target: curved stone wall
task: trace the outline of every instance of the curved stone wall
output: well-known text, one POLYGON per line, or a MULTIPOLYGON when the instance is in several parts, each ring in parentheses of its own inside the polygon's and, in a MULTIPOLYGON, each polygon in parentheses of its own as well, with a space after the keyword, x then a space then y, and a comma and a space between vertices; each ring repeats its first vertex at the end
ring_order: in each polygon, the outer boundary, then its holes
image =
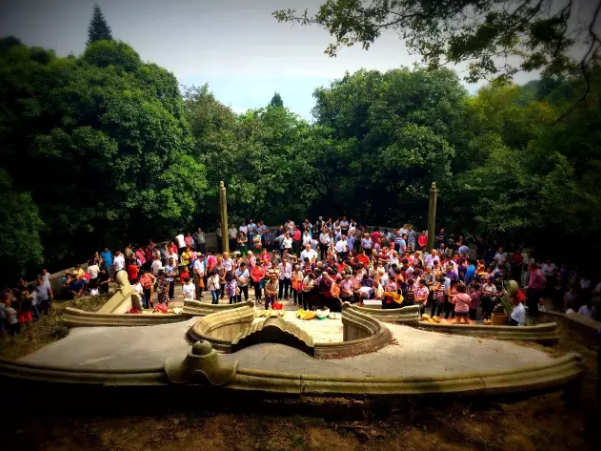
POLYGON ((211 343, 214 349, 225 352, 231 352, 232 343, 239 335, 243 334, 250 328, 255 316, 253 307, 248 306, 244 306, 226 310, 200 318, 188 331, 188 337, 192 342, 201 341, 207 341, 211 343))
POLYGON ((477 336, 485 338, 493 338, 509 340, 531 341, 543 344, 554 344, 558 342, 559 336, 556 323, 547 323, 534 326, 506 326, 451 324, 420 322, 418 326, 420 329, 444 333, 456 334, 470 336, 477 336))
POLYGON ((91 370, 43 366, 0 360, 0 378, 15 379, 48 383, 119 386, 138 386, 180 384, 202 385, 211 387, 224 387, 229 390, 241 390, 296 395, 358 395, 363 396, 378 395, 418 395, 440 393, 458 393, 487 395, 526 392, 547 389, 561 389, 577 381, 582 377, 584 366, 580 355, 571 353, 546 363, 511 370, 452 374, 433 377, 351 377, 270 371, 239 367, 238 362, 224 364, 208 343, 202 344, 196 343, 186 358, 169 358, 162 367, 142 368, 134 370, 91 370))
POLYGON ((343 342, 333 343, 314 343, 312 337, 304 330, 280 317, 276 318, 265 318, 254 320, 254 308, 245 306, 209 315, 201 318, 189 329, 188 336, 191 341, 205 340, 210 342, 216 350, 228 353, 236 352, 246 347, 261 343, 281 343, 298 349, 317 358, 343 358, 375 351, 391 342, 391 333, 380 321, 368 315, 359 312, 347 306, 342 313, 342 319, 344 334, 343 342))
POLYGON ((183 321, 187 319, 186 315, 166 314, 105 314, 93 312, 89 312, 69 307, 67 307, 61 319, 64 325, 71 328, 76 327, 97 327, 142 326, 150 326, 183 321))
POLYGON ((184 303, 183 314, 190 316, 206 316, 212 314, 245 306, 254 307, 254 301, 248 301, 243 303, 231 304, 213 304, 210 302, 205 302, 193 300, 185 300, 184 303))
POLYGON ((403 307, 396 309, 379 309, 360 307, 349 303, 347 309, 373 317, 380 321, 385 322, 400 323, 404 324, 417 325, 421 320, 420 311, 420 307, 416 305, 412 306, 403 307))

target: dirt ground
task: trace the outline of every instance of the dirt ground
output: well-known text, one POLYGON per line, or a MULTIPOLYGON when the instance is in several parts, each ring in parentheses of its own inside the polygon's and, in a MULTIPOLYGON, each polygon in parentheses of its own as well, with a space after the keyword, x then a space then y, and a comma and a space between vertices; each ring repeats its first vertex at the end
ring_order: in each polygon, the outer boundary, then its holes
MULTIPOLYGON (((202 400, 190 400, 200 407, 179 410, 166 407, 158 413, 126 414, 117 404, 111 414, 57 414, 51 404, 42 414, 14 413, 4 408, 0 430, 0 450, 94 450, 109 451, 182 450, 258 450, 269 451, 306 450, 388 450, 401 449, 411 451, 433 450, 446 451, 471 450, 510 451, 601 450, 601 409, 596 394, 596 343, 584 343, 582 338, 560 324, 560 344, 550 348, 532 345, 555 356, 571 351, 580 352, 589 370, 583 379, 581 401, 578 406, 568 406, 562 393, 543 394, 517 401, 499 400, 492 402, 463 399, 431 401, 394 407, 384 415, 375 416, 368 406, 356 419, 338 420, 315 413, 311 416, 243 412, 227 408, 211 410, 202 409, 202 400)), ((51 340, 51 336, 39 335, 34 345, 20 347, 20 352, 37 349, 51 340)), ((2 346, 2 356, 18 357, 17 351, 5 351, 6 341, 2 346)), ((57 326, 51 324, 46 326, 50 331, 57 326)))

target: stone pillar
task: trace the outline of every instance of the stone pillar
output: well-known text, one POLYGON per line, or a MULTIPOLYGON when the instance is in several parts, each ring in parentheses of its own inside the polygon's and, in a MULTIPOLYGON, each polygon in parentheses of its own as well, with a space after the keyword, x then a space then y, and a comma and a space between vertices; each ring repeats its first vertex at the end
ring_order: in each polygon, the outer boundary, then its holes
POLYGON ((433 182, 430 191, 429 205, 428 228, 428 252, 430 252, 434 247, 435 240, 436 236, 436 213, 437 193, 436 182, 433 182))
POLYGON ((220 181, 219 186, 219 192, 220 214, 221 225, 222 243, 222 252, 229 252, 229 248, 228 225, 227 206, 226 189, 223 181, 220 181))

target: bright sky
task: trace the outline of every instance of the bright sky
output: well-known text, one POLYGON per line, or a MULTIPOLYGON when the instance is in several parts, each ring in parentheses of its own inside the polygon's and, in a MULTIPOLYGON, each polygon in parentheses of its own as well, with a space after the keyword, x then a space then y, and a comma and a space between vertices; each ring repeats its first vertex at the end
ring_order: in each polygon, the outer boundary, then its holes
MULTIPOLYGON (((278 23, 270 14, 275 10, 290 7, 314 11, 324 0, 42 0, 0 0, 0 36, 13 35, 26 44, 54 49, 58 55, 79 54, 84 50, 93 4, 97 2, 101 7, 115 39, 127 42, 147 61, 152 61, 174 73, 183 85, 200 85, 207 83, 218 99, 238 112, 267 105, 275 91, 280 92, 286 107, 308 119, 314 104, 312 94, 316 87, 328 85, 330 81, 361 68, 383 70, 412 65, 420 59, 409 54, 396 34, 389 32, 376 42, 368 52, 356 47, 342 50, 337 58, 330 58, 323 52, 331 41, 327 32, 319 28, 278 23)), ((521 83, 535 77, 525 74, 515 79, 521 83)), ((476 86, 467 86, 470 91, 475 91, 476 86)))

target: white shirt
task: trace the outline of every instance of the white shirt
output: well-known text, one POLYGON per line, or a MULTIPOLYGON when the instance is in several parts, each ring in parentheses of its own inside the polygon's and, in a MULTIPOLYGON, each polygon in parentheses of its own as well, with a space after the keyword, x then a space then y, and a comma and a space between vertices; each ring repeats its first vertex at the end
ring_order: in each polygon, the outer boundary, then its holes
POLYGON ((320 242, 325 245, 329 244, 331 240, 329 233, 321 233, 320 236, 320 242))
POLYGON ((349 225, 349 222, 344 220, 342 220, 339 225, 341 229, 348 229, 349 225))
POLYGON ((193 300, 195 297, 195 288, 194 284, 190 283, 188 283, 183 285, 182 290, 185 299, 189 300, 193 300))
POLYGON ((335 248, 338 253, 342 253, 347 252, 348 245, 346 241, 340 240, 336 243, 335 248))
POLYGON ((440 263, 440 258, 438 255, 432 256, 434 255, 430 254, 425 258, 425 262, 427 266, 434 266, 434 261, 439 261, 440 263))
POLYGON ((291 264, 287 262, 286 264, 280 263, 278 266, 280 270, 280 280, 282 280, 285 278, 290 279, 292 274, 292 266, 291 264))
POLYGON ((235 227, 233 228, 229 228, 228 230, 229 238, 233 239, 237 238, 238 231, 235 227))
POLYGON ((557 270, 558 269, 556 265, 552 263, 548 264, 546 263, 542 265, 542 271, 545 276, 546 277, 550 277, 554 275, 557 270))
POLYGON ((303 234, 302 237, 302 241, 303 245, 310 244, 311 244, 312 238, 310 234, 303 234))
POLYGON ((511 314, 511 319, 515 320, 518 324, 520 326, 524 326, 525 324, 526 317, 525 316, 525 309, 522 303, 520 303, 516 306, 515 306, 511 314))
POLYGON ((284 237, 282 241, 282 245, 284 249, 290 249, 292 246, 292 238, 288 238, 284 237))
POLYGON ((223 261, 224 269, 225 267, 226 272, 230 272, 233 268, 234 263, 233 259, 229 258, 223 261))
POLYGON ((124 269, 125 265, 125 259, 123 255, 121 253, 121 255, 114 257, 113 265, 116 272, 124 269))
POLYGON ((592 313, 591 309, 589 309, 587 305, 584 305, 579 308, 578 313, 589 318, 592 317, 592 313))
POLYGON ((308 258, 310 262, 312 260, 313 260, 317 258, 317 253, 315 250, 311 249, 307 250, 306 249, 302 251, 301 254, 300 259, 301 257, 301 262, 305 262, 305 258, 308 258))
POLYGON ((143 293, 143 288, 140 282, 137 282, 133 287, 134 291, 139 294, 142 295, 143 293))
POLYGON ((244 225, 243 225, 241 226, 240 226, 239 230, 240 232, 244 232, 245 235, 248 235, 248 227, 244 225))
POLYGON ((199 276, 204 276, 205 270, 205 264, 198 259, 194 262, 193 266, 193 270, 194 274, 197 274, 197 272, 201 275, 199 276))
POLYGON ((99 269, 98 265, 95 264, 88 267, 87 270, 90 276, 90 279, 95 279, 98 277, 99 269))
POLYGON ((178 243, 178 247, 181 248, 187 247, 186 246, 184 236, 183 234, 180 234, 176 236, 176 239, 178 243))
POLYGON ((151 265, 151 273, 156 277, 158 277, 159 270, 163 268, 161 260, 154 260, 151 265))

